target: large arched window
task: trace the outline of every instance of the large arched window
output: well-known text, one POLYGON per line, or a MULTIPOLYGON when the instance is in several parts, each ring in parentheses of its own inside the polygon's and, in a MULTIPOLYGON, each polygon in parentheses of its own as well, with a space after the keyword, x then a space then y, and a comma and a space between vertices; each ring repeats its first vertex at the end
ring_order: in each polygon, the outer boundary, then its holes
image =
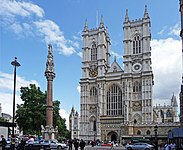
POLYGON ((109 89, 107 92, 107 115, 113 116, 118 115, 123 115, 122 100, 122 92, 121 90, 117 85, 113 84, 109 89))
POLYGON ((92 43, 91 54, 91 60, 93 61, 97 60, 97 50, 96 43, 94 42, 92 43))
POLYGON ((133 92, 141 92, 141 82, 140 84, 137 80, 133 85, 133 92))
POLYGON ((137 35, 133 38, 133 54, 137 54, 141 53, 141 42, 140 37, 141 36, 137 35))

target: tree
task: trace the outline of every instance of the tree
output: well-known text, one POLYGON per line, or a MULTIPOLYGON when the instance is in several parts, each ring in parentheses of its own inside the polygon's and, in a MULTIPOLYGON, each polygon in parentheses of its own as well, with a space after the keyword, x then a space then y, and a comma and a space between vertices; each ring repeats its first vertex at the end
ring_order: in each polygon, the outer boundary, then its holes
MULTIPOLYGON (((21 131, 23 131, 24 134, 35 134, 40 135, 41 133, 41 125, 45 126, 46 124, 46 93, 47 92, 43 93, 38 86, 37 88, 35 84, 30 84, 30 86, 28 87, 21 87, 21 95, 20 95, 23 102, 23 104, 17 105, 17 109, 15 119, 16 117, 16 121, 21 131)), ((59 109, 60 111, 59 105, 60 107, 60 103, 57 99, 56 101, 53 101, 53 125, 54 127, 58 126, 58 133, 60 137, 66 137, 66 139, 69 135, 69 132, 66 127, 66 123, 65 125, 66 120, 62 118, 59 114, 59 109)))
POLYGON ((21 87, 20 91, 21 93, 21 98, 24 103, 19 105, 17 105, 17 109, 15 119, 16 117, 16 123, 17 121, 20 130, 23 131, 24 134, 40 134, 41 129, 41 125, 44 125, 45 127, 46 121, 46 93, 43 93, 38 86, 38 89, 35 84, 30 84, 30 87, 21 87))
POLYGON ((1 117, 0 118, 0 122, 8 122, 5 118, 1 117))
POLYGON ((66 120, 61 117, 59 113, 60 107, 59 108, 60 104, 60 103, 57 99, 56 101, 53 101, 53 126, 58 126, 58 136, 61 137, 69 138, 69 131, 67 130, 66 123, 65 125, 66 120))

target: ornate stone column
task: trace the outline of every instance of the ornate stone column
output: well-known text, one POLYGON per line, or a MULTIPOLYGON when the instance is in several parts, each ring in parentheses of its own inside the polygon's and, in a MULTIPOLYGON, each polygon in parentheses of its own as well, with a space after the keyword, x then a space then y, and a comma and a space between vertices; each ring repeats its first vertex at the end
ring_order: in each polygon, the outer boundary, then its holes
POLYGON ((51 44, 49 44, 48 47, 48 53, 46 67, 45 75, 47 80, 47 98, 46 115, 46 127, 41 126, 44 139, 55 139, 57 135, 58 132, 57 127, 54 129, 53 124, 53 107, 52 102, 53 96, 52 98, 53 92, 52 94, 53 89, 52 84, 53 80, 55 77, 54 68, 53 53, 51 44))

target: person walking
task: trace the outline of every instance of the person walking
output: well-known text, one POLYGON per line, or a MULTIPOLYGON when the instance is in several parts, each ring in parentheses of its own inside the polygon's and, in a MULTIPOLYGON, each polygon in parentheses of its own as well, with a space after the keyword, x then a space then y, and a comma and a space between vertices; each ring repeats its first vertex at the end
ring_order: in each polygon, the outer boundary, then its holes
POLYGON ((111 145, 111 150, 115 149, 114 148, 114 142, 112 140, 111 145))
POLYGON ((69 139, 68 143, 69 145, 69 150, 72 150, 72 146, 73 142, 72 139, 69 139))
POLYGON ((78 150, 79 144, 78 140, 76 138, 74 141, 74 146, 75 150, 78 150))
POLYGON ((91 144, 93 148, 95 144, 95 143, 92 139, 91 144))
POLYGON ((85 144, 86 144, 83 140, 82 138, 79 145, 81 149, 82 150, 84 150, 85 144))
POLYGON ((5 145, 6 147, 7 142, 3 135, 1 135, 1 138, 2 150, 5 150, 5 145))

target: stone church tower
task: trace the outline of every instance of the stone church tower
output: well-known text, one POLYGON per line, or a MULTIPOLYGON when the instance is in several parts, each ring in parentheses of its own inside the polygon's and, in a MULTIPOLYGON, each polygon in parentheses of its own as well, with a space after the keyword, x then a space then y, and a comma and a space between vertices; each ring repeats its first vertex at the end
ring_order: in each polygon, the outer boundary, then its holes
POLYGON ((69 116, 69 130, 71 134, 71 139, 79 139, 79 116, 78 112, 73 108, 75 107, 72 107, 71 112, 69 116))
POLYGON ((152 112, 152 93, 153 79, 153 75, 151 65, 151 51, 150 42, 151 38, 150 27, 150 19, 147 10, 147 8, 145 8, 144 17, 141 19, 133 21, 130 21, 128 15, 128 10, 126 11, 126 15, 124 24, 123 28, 124 32, 124 57, 123 55, 124 61, 124 72, 122 81, 125 87, 125 97, 124 102, 127 110, 125 116, 126 116, 125 121, 146 122, 151 122, 153 118, 152 117, 153 113, 152 112))
POLYGON ((80 80, 81 91, 80 96, 80 121, 79 138, 86 140, 96 140, 98 139, 102 141, 116 141, 120 143, 132 137, 145 138, 153 139, 154 135, 154 127, 158 125, 159 130, 158 134, 163 136, 172 128, 178 126, 176 122, 177 118, 172 115, 178 112, 177 111, 176 97, 171 102, 171 106, 155 107, 153 111, 152 101, 153 83, 154 85, 153 76, 153 72, 151 66, 151 49, 150 45, 151 37, 150 27, 151 27, 150 19, 146 5, 143 16, 143 18, 136 20, 130 20, 128 14, 128 9, 126 12, 125 18, 123 23, 124 37, 123 41, 124 45, 123 65, 125 69, 122 69, 116 60, 116 56, 111 64, 110 61, 110 40, 108 30, 104 25, 103 17, 101 17, 99 28, 89 29, 87 19, 82 34, 83 41, 82 54, 82 77, 80 80), (164 113, 164 117, 160 114, 159 112, 164 113))
POLYGON ((80 108, 81 115, 80 118, 80 138, 87 140, 103 139, 104 140, 109 137, 113 140, 117 140, 119 137, 119 131, 121 131, 121 124, 134 122, 139 123, 145 123, 153 121, 152 98, 153 74, 151 66, 151 53, 150 42, 151 38, 150 27, 150 19, 146 8, 145 7, 144 18, 130 22, 128 15, 128 11, 127 9, 123 28, 124 32, 124 71, 120 66, 114 57, 114 61, 110 66, 110 41, 107 28, 104 25, 103 18, 101 17, 100 25, 98 28, 89 30, 87 20, 86 21, 82 36, 83 37, 82 60, 82 77, 80 83, 81 87, 80 108))

